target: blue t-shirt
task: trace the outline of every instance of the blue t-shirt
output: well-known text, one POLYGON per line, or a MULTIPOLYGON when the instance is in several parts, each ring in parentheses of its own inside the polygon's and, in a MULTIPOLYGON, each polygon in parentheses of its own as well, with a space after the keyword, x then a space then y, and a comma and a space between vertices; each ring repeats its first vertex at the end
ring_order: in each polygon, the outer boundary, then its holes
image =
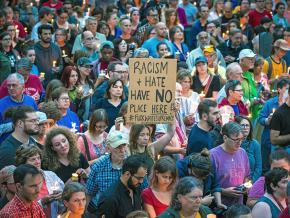
POLYGON ((63 126, 68 128, 71 129, 75 128, 78 131, 76 132, 80 132, 80 122, 78 117, 76 113, 75 113, 69 109, 68 108, 66 115, 61 118, 61 119, 57 121, 57 123, 59 126, 63 126))
POLYGON ((240 114, 240 112, 237 104, 235 105, 231 105, 232 109, 233 108, 235 115, 235 116, 239 116, 240 114))
POLYGON ((197 153, 201 152, 203 148, 207 148, 209 150, 214 147, 214 142, 209 132, 207 132, 199 128, 198 125, 194 125, 191 130, 188 139, 188 144, 186 154, 187 156, 191 154, 192 153, 197 153))

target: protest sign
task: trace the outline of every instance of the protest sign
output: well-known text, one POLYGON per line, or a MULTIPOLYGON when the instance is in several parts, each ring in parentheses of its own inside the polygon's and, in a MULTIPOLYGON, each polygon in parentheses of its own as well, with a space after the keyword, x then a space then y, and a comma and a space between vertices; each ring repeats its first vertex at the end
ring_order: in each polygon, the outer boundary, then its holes
POLYGON ((129 59, 130 75, 130 83, 128 103, 128 109, 127 122, 135 124, 150 124, 171 123, 174 119, 174 111, 175 93, 176 79, 177 61, 174 59, 162 59, 140 58, 129 59))

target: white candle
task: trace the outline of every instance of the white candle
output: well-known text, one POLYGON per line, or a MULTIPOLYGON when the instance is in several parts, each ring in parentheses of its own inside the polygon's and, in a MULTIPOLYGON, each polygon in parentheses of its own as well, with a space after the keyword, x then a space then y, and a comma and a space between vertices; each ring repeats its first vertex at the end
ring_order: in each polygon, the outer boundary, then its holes
POLYGON ((53 67, 56 67, 56 61, 53 61, 52 65, 53 63, 53 67))

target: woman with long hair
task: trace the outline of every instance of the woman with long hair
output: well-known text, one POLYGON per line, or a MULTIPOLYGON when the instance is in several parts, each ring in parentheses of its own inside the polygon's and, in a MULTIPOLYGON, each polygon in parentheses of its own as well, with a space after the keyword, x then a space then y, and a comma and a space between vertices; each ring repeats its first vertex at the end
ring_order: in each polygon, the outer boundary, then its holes
POLYGON ((95 109, 99 109, 101 108, 106 110, 108 115, 108 126, 107 130, 110 130, 113 125, 115 124, 115 120, 117 117, 120 109, 122 105, 125 101, 124 84, 122 80, 118 79, 110 79, 109 82, 104 98, 98 99, 95 105, 95 109))
POLYGON ((144 206, 145 211, 148 213, 150 218, 154 218, 159 215, 165 210, 169 207, 170 202, 172 194, 172 191, 176 182, 177 176, 177 170, 175 162, 172 158, 168 156, 164 156, 157 160, 154 165, 151 174, 150 183, 150 187, 143 190, 142 194, 142 198, 144 206))
POLYGON ((114 40, 115 53, 115 57, 124 63, 127 63, 130 57, 132 57, 133 53, 133 50, 131 49, 129 49, 131 44, 128 44, 124 39, 120 38, 114 40))
POLYGON ((74 103, 77 97, 77 87, 79 79, 79 77, 76 68, 73 66, 69 66, 65 67, 62 73, 62 75, 61 80, 65 88, 68 89, 68 94, 70 98, 72 104, 73 103, 74 103))
POLYGON ((50 130, 47 134, 45 142, 45 146, 43 154, 43 164, 44 168, 50 170, 54 172, 61 178, 64 183, 68 181, 72 176, 73 173, 77 173, 79 176, 79 178, 87 178, 90 172, 90 168, 88 163, 83 154, 79 150, 77 144, 76 137, 69 129, 61 127, 55 127, 50 130))
POLYGON ((169 8, 165 10, 165 23, 168 29, 170 29, 178 25, 181 25, 179 24, 178 15, 176 9, 170 8, 169 8))
POLYGON ((38 197, 44 209, 45 214, 46 214, 48 218, 50 214, 51 217, 56 217, 58 212, 58 202, 57 200, 61 198, 61 193, 64 187, 63 181, 52 171, 42 170, 41 166, 42 158, 42 152, 37 146, 33 145, 28 146, 22 145, 17 149, 16 154, 16 166, 23 164, 29 164, 34 166, 42 173, 43 181, 38 197))
POLYGON ((83 134, 78 137, 78 143, 80 150, 86 158, 88 161, 91 166, 100 156, 104 155, 107 151, 106 143, 107 135, 108 135, 105 131, 108 125, 108 119, 107 112, 103 109, 97 109, 91 114, 89 124, 88 130, 83 134))
POLYGON ((221 19, 219 18, 223 15, 224 1, 225 0, 215 0, 214 3, 214 4, 209 14, 208 22, 209 21, 211 21, 221 19))

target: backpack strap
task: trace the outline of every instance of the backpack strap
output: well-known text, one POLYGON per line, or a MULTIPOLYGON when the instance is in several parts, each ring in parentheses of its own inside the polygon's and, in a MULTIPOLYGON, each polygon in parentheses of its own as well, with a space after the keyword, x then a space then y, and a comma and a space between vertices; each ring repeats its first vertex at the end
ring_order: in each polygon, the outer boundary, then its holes
POLYGON ((272 68, 273 68, 272 64, 272 60, 270 56, 265 59, 268 63, 268 70, 267 74, 269 81, 271 79, 272 73, 272 68))
POLYGON ((85 147, 86 157, 87 155, 87 160, 90 161, 91 159, 89 149, 88 142, 86 136, 83 134, 81 134, 81 136, 83 139, 85 147))
POLYGON ((282 60, 281 58, 282 64, 283 73, 288 73, 286 67, 286 62, 283 58, 282 60))

